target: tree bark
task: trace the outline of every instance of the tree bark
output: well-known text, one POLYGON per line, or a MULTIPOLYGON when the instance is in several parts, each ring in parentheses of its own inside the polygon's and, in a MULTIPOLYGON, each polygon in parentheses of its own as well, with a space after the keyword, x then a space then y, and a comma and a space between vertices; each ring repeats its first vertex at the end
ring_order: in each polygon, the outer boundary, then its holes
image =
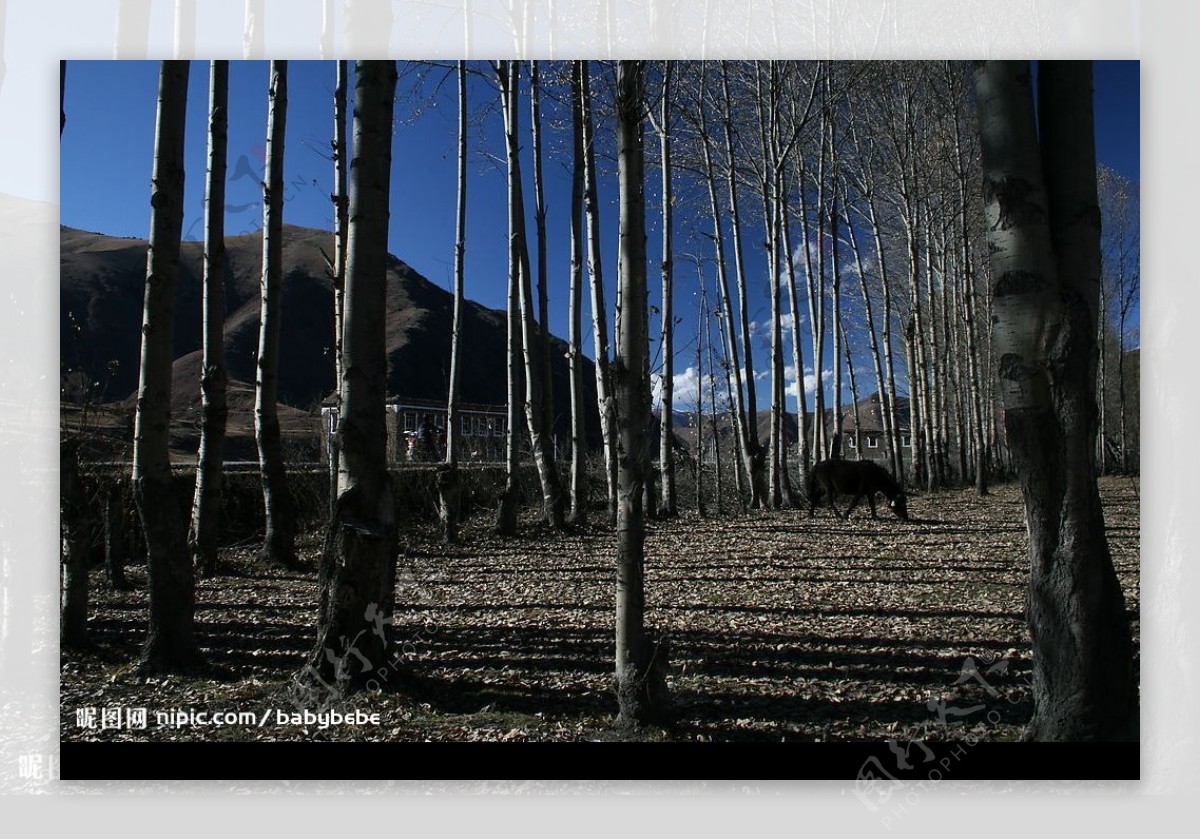
MULTIPOLYGON (((334 192, 331 197, 334 207, 334 256, 331 268, 333 291, 333 321, 335 377, 333 387, 334 398, 339 401, 343 369, 343 324, 345 273, 348 220, 348 199, 346 185, 346 112, 348 69, 346 61, 337 61, 336 65, 334 99, 334 126, 332 148, 334 167, 334 192)), ((336 511, 339 454, 337 450, 337 438, 330 429, 328 436, 329 477, 329 515, 331 522, 336 511)), ((326 27, 331 42, 333 36, 329 19, 333 13, 327 8, 326 27)), ((340 412, 340 403, 334 409, 340 412)))
POLYGON ((121 592, 131 588, 125 576, 124 566, 128 552, 128 542, 125 535, 125 507, 119 487, 110 485, 104 491, 103 509, 104 555, 105 569, 110 587, 121 592))
POLYGON ((467 177, 467 110, 466 61, 460 60, 457 64, 458 98, 458 181, 456 215, 456 240, 454 254, 454 294, 449 384, 446 421, 445 464, 438 474, 439 510, 444 540, 448 543, 456 542, 461 500, 462 484, 458 469, 458 440, 461 430, 458 406, 461 375, 460 349, 464 295, 467 177))
POLYGON ((283 290, 282 254, 284 141, 287 105, 287 61, 272 61, 267 134, 267 156, 263 187, 264 199, 263 249, 260 320, 255 408, 255 424, 265 511, 265 534, 261 553, 262 561, 291 568, 297 565, 294 543, 294 519, 286 469, 283 459, 281 434, 277 412, 277 387, 283 290))
MULTIPOLYGON (((705 104, 702 100, 698 105, 705 178, 708 189, 710 210, 713 226, 712 237, 716 254, 717 275, 724 322, 726 326, 725 344, 733 380, 732 394, 736 409, 735 429, 737 434, 737 446, 744 472, 750 485, 748 496, 754 499, 755 453, 750 442, 749 423, 744 400, 742 370, 737 340, 734 330, 734 317, 726 266, 725 243, 717 191, 717 176, 712 154, 712 145, 708 130, 705 104)), ((701 70, 701 87, 705 86, 705 71, 701 70)), ((747 502, 746 496, 741 496, 741 503, 744 510, 747 502)), ((758 475, 762 472, 760 463, 758 475)))
POLYGON ((672 228, 673 222, 672 157, 670 124, 671 116, 671 84, 672 62, 666 61, 664 65, 664 77, 658 130, 660 141, 662 187, 662 259, 661 263, 662 293, 661 323, 662 327, 662 355, 659 464, 662 476, 661 493, 661 516, 677 517, 677 506, 674 455, 673 410, 674 333, 672 228))
MULTIPOLYGON (((809 467, 811 458, 811 453, 809 441, 807 399, 804 384, 804 376, 801 320, 796 283, 795 261, 792 254, 790 230, 790 221, 786 199, 781 207, 782 215, 782 231, 783 247, 786 259, 788 295, 791 320, 792 357, 797 389, 797 437, 798 457, 797 471, 800 487, 805 489, 801 492, 807 492, 809 467)), ((804 184, 801 180, 801 192, 804 184)))
POLYGON ((386 279, 393 106, 397 75, 394 61, 359 61, 355 68, 354 159, 350 167, 349 223, 346 274, 344 370, 341 393, 339 487, 335 516, 330 526, 320 564, 317 640, 299 677, 299 683, 325 702, 335 700, 341 693, 382 681, 388 665, 397 547, 397 532, 392 487, 386 464, 386 279))
POLYGON ((193 568, 187 550, 185 529, 172 479, 169 450, 172 370, 173 304, 183 219, 184 147, 188 62, 163 61, 160 74, 151 205, 151 226, 148 251, 138 395, 134 434, 133 487, 147 545, 150 606, 149 633, 138 664, 145 671, 179 671, 194 668, 200 659, 194 633, 195 588, 193 568))
POLYGON ((531 136, 533 160, 534 216, 537 239, 536 256, 538 315, 537 313, 538 358, 536 363, 539 367, 540 383, 539 395, 542 417, 541 425, 547 438, 546 446, 552 467, 557 459, 556 430, 553 388, 553 370, 551 362, 551 334, 549 325, 546 208, 544 196, 540 75, 539 61, 530 61, 531 136))
POLYGON ((580 78, 582 62, 572 62, 572 138, 571 269, 569 297, 569 361, 572 443, 569 521, 576 526, 586 523, 588 510, 587 463, 587 445, 585 433, 585 405, 583 393, 582 318, 582 291, 584 259, 584 233, 583 210, 585 186, 582 95, 580 78))
POLYGON ((228 91, 228 61, 213 61, 210 65, 210 87, 207 178, 205 201, 204 284, 203 316, 202 421, 189 539, 193 565, 204 574, 211 575, 217 572, 217 544, 223 477, 223 453, 227 416, 226 391, 227 377, 224 355, 224 267, 225 253, 224 230, 228 91))
MULTIPOLYGON (((507 300, 507 377, 506 485, 499 504, 494 529, 497 534, 511 536, 516 534, 520 491, 518 471, 519 467, 519 434, 522 405, 522 310, 520 306, 520 262, 516 232, 520 221, 514 181, 510 170, 508 185, 508 224, 509 234, 507 300)), ((515 109, 508 99, 508 64, 499 61, 495 66, 504 114, 506 137, 515 131, 509 124, 510 119, 515 120, 515 109)))
POLYGON ((525 401, 527 427, 530 435, 530 448, 538 474, 543 498, 543 517, 551 527, 561 528, 563 524, 563 503, 561 487, 556 468, 551 430, 546 427, 542 406, 543 398, 544 372, 537 327, 534 318, 528 246, 525 231, 525 216, 519 154, 517 107, 519 99, 519 62, 512 61, 500 77, 506 121, 506 141, 510 197, 510 235, 516 252, 519 288, 521 336, 524 351, 525 401))
POLYGON ((1025 498, 1031 572, 1027 611, 1034 649, 1033 672, 1034 715, 1024 737, 1035 740, 1107 740, 1137 738, 1137 695, 1130 630, 1123 596, 1108 549, 1093 468, 1095 433, 1095 323, 1099 276, 1099 231, 1089 62, 1045 62, 1040 67, 1042 150, 1040 156, 1034 125, 1030 72, 1028 62, 981 62, 975 72, 984 160, 984 191, 992 265, 996 350, 1007 440, 1025 498))
POLYGON ((634 726, 661 721, 666 714, 667 696, 665 670, 667 653, 664 643, 654 639, 645 626, 643 485, 650 468, 648 433, 650 413, 650 389, 647 359, 648 332, 644 179, 641 121, 644 113, 641 63, 620 61, 617 72, 617 128, 620 223, 620 278, 623 312, 614 368, 619 427, 619 497, 617 526, 616 647, 616 681, 620 712, 617 722, 634 726))
POLYGON ((609 517, 615 524, 617 513, 616 409, 612 392, 613 388, 608 346, 606 308, 602 273, 599 204, 595 155, 595 146, 591 112, 590 75, 588 62, 580 62, 579 84, 581 93, 585 180, 585 212, 588 228, 588 266, 590 285, 595 359, 596 386, 604 450, 604 466, 608 487, 609 517))
POLYGON ((727 62, 721 61, 723 102, 722 122, 727 160, 726 176, 731 223, 736 282, 739 294, 739 319, 744 368, 745 406, 746 421, 743 430, 746 437, 747 455, 747 467, 751 489, 751 507, 757 508, 767 504, 767 481, 765 457, 758 433, 757 404, 749 323, 747 292, 742 243, 742 228, 735 167, 736 154, 733 136, 733 115, 727 62))
POLYGON ((91 531, 91 520, 79 465, 79 441, 65 440, 60 443, 60 495, 61 563, 62 576, 60 610, 60 643, 65 648, 84 649, 89 644, 87 627, 89 546, 91 531))

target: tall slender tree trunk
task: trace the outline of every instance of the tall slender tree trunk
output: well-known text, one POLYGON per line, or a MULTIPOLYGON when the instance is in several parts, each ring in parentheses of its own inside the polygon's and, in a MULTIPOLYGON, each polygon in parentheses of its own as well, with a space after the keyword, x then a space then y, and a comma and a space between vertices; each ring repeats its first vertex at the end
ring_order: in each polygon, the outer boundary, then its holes
MULTIPOLYGON (((883 301, 882 326, 881 332, 886 376, 886 409, 891 416, 893 468, 897 481, 904 485, 903 433, 900 424, 891 332, 893 313, 890 276, 887 269, 887 262, 883 242, 883 233, 877 216, 875 196, 869 192, 866 197, 874 247, 879 268, 879 275, 883 301)), ((912 423, 912 401, 910 396, 909 406, 910 442, 914 439, 912 423)))
MULTIPOLYGON (((800 487, 807 493, 808 481, 808 472, 811 459, 811 453, 808 436, 807 398, 804 385, 804 373, 802 343, 801 314, 798 305, 795 265, 791 244, 789 216, 786 199, 781 206, 783 248, 786 261, 789 304, 791 320, 792 357, 795 373, 797 392, 797 428, 798 462, 797 469, 800 487)), ((801 182, 801 193, 804 186, 801 182)))
POLYGON ((985 421, 981 391, 982 370, 979 361, 979 344, 975 309, 976 281, 971 243, 968 187, 966 158, 962 147, 960 122, 956 113, 955 124, 955 157, 958 167, 958 180, 960 211, 962 218, 962 238, 960 243, 963 266, 963 307, 966 336, 966 354, 970 384, 970 404, 976 492, 981 495, 988 495, 987 452, 985 421))
POLYGON ((464 295, 467 177, 467 112, 466 61, 460 60, 457 66, 458 96, 458 151, 456 229, 456 240, 454 254, 454 295, 450 367, 446 423, 445 462, 437 477, 439 493, 439 513, 445 542, 456 542, 461 499, 461 479, 458 469, 458 454, 461 420, 459 414, 459 395, 461 375, 460 353, 464 295))
MULTIPOLYGON (((721 343, 721 366, 724 372, 726 392, 726 411, 729 416, 735 442, 735 449, 740 452, 741 430, 741 419, 735 403, 731 370, 733 366, 728 358, 729 338, 726 334, 726 308, 722 299, 718 301, 719 311, 717 316, 718 332, 721 343)), ((742 459, 735 457, 731 465, 733 470, 735 487, 739 507, 742 513, 746 512, 747 493, 743 478, 742 459)), ((723 297, 719 287, 718 296, 723 297)))
POLYGON ((346 270, 344 373, 337 435, 341 438, 338 501, 319 566, 319 605, 316 643, 299 678, 309 690, 326 689, 334 700, 343 692, 384 680, 390 655, 389 645, 398 548, 394 498, 386 460, 386 276, 390 191, 393 103, 397 78, 395 61, 360 61, 355 65, 354 158, 350 168, 350 224, 346 270))
POLYGON ((614 367, 619 427, 619 495, 616 550, 616 679, 620 714, 618 720, 627 725, 639 725, 663 720, 668 700, 665 678, 667 652, 665 643, 655 640, 645 627, 643 484, 650 469, 648 431, 651 407, 647 348, 648 336, 644 178, 641 122, 644 112, 641 62, 620 61, 617 72, 617 124, 622 304, 621 328, 614 367))
MULTIPOLYGON (((836 173, 831 174, 831 210, 829 219, 831 254, 831 281, 833 330, 833 432, 841 442, 844 436, 842 361, 844 340, 844 330, 842 321, 839 225, 840 217, 840 199, 836 173)), ((837 167, 836 139, 833 121, 830 117, 828 121, 827 141, 829 145, 830 169, 837 167)))
POLYGON ((1121 457, 1121 474, 1128 474, 1130 470, 1130 449, 1128 429, 1128 404, 1126 380, 1126 362, 1125 343, 1127 308, 1123 305, 1119 313, 1118 326, 1119 335, 1118 346, 1118 398, 1119 434, 1121 457))
MULTIPOLYGON (((519 475, 519 435, 522 406, 523 354, 522 323, 522 310, 520 304, 520 262, 517 230, 520 223, 515 182, 510 171, 508 185, 508 227, 509 231, 507 309, 507 376, 506 485, 498 508, 495 530, 498 534, 510 536, 516 533, 520 492, 519 475)), ((501 99, 505 116, 506 136, 516 130, 509 125, 509 119, 515 120, 515 103, 509 101, 508 94, 511 84, 508 78, 510 64, 502 61, 495 65, 497 77, 501 82, 501 99)))
POLYGON ((1107 329, 1108 319, 1107 294, 1105 283, 1102 281, 1099 292, 1098 319, 1098 335, 1097 339, 1098 349, 1098 385, 1097 389, 1098 407, 1097 461, 1100 474, 1107 474, 1108 470, 1107 392, 1108 375, 1107 366, 1107 349, 1106 344, 1108 340, 1107 329))
POLYGON ((703 371, 703 329, 705 316, 703 296, 697 308, 696 339, 696 396, 695 411, 696 449, 694 463, 697 513, 702 517, 706 515, 706 505, 704 493, 704 464, 705 460, 704 445, 703 401, 702 375, 703 371))
MULTIPOLYGON (((699 108, 701 143, 704 157, 705 179, 708 188, 710 209, 713 226, 713 240, 716 253, 718 284, 726 333, 725 340, 733 381, 732 393, 736 408, 737 447, 750 492, 740 498, 745 510, 747 494, 753 504, 755 494, 754 473, 755 454, 748 426, 751 421, 745 407, 741 364, 734 324, 734 317, 726 267, 725 244, 717 190, 717 179, 708 129, 705 106, 701 101, 699 108)), ((701 82, 702 88, 706 74, 702 69, 701 82)))
POLYGON ((851 347, 846 332, 844 322, 839 330, 842 334, 842 345, 845 351, 847 374, 851 396, 851 408, 854 426, 855 458, 860 460, 862 456, 861 420, 859 405, 859 393, 856 382, 851 347))
POLYGON ((581 62, 572 62, 572 162, 571 245, 571 272, 569 296, 569 363, 571 410, 571 453, 570 506, 569 521, 575 525, 583 525, 587 519, 588 498, 587 475, 587 443, 585 433, 585 405, 583 387, 582 329, 582 288, 585 255, 583 208, 585 188, 582 95, 580 82, 581 62))
POLYGON ((767 481, 765 457, 758 433, 757 405, 753 363, 753 351, 750 339, 749 314, 742 240, 742 228, 737 188, 736 151, 733 136, 733 106, 729 83, 727 62, 721 61, 723 102, 722 126, 724 134, 727 168, 726 173, 736 280, 739 296, 739 320, 744 367, 745 407, 746 422, 744 432, 746 436, 747 468, 751 490, 751 506, 757 508, 767 504, 767 481))
POLYGON ((226 388, 227 378, 224 356, 224 230, 228 87, 228 61, 213 61, 210 65, 210 85, 207 177, 205 203, 203 332, 202 423, 189 540, 193 564, 205 574, 215 574, 217 567, 217 543, 223 471, 223 449, 227 419, 226 388))
MULTIPOLYGON (((343 318, 348 219, 348 200, 346 184, 346 111, 348 71, 347 61, 337 61, 336 65, 334 97, 334 125, 332 145, 334 168, 334 192, 331 197, 334 207, 334 256, 331 267, 333 290, 333 322, 335 378, 333 392, 339 401, 343 371, 343 318)), ((336 436, 330 433, 328 437, 330 488, 329 497, 331 522, 334 515, 337 495, 339 455, 337 451, 336 436)))
POLYGON ((673 222, 672 157, 670 126, 671 114, 671 79, 672 63, 668 61, 664 63, 664 77, 658 129, 660 142, 662 189, 662 308, 661 312, 662 338, 661 346, 663 358, 661 380, 660 437, 659 463, 662 477, 661 490, 661 516, 676 517, 677 510, 674 452, 673 409, 674 334, 672 229, 673 222))
POLYGON ((255 408, 255 426, 264 501, 266 528, 261 557, 266 562, 291 567, 297 564, 294 543, 294 518, 282 450, 282 440, 277 411, 278 369, 283 290, 282 252, 284 143, 287 105, 287 61, 272 61, 267 132, 267 156, 263 187, 264 210, 260 323, 255 408))
POLYGON ((588 259, 595 359, 596 388, 604 449, 604 468, 608 486, 609 518, 615 524, 617 515, 616 407, 613 395, 613 377, 609 358, 606 309, 602 270, 598 188, 595 158, 595 142, 591 112, 590 73, 587 61, 580 63, 579 85, 581 93, 585 180, 585 214, 587 221, 588 259))
POLYGON ((540 75, 539 61, 530 61, 531 134, 533 159, 534 216, 537 239, 536 254, 538 317, 538 365, 540 369, 540 401, 544 433, 548 438, 548 449, 552 466, 557 457, 555 412, 553 390, 553 370, 551 362, 551 335, 549 321, 546 210, 544 195, 540 75))
POLYGON ((538 473, 543 499, 543 514, 545 521, 553 527, 560 528, 563 523, 563 499, 555 462, 551 430, 545 426, 545 416, 542 409, 544 377, 538 332, 534 318, 529 255, 526 235, 518 136, 519 62, 511 61, 500 78, 506 122, 506 141, 512 226, 510 233, 516 253, 518 274, 521 337, 524 354, 525 400, 526 418, 532 456, 538 473))
POLYGON ((335 252, 333 269, 334 313, 335 391, 340 393, 342 373, 343 312, 349 202, 347 193, 346 158, 348 151, 346 141, 346 113, 348 74, 348 61, 337 61, 334 97, 334 129, 332 145, 334 168, 334 192, 332 199, 334 206, 334 242, 335 252))
POLYGON ((711 332, 711 315, 705 295, 702 308, 704 312, 704 337, 707 350, 710 416, 710 425, 712 441, 715 472, 715 506, 717 515, 721 515, 723 511, 723 487, 722 462, 718 421, 716 389, 714 370, 714 359, 711 332))
MULTIPOLYGON (((824 348, 824 289, 825 261, 824 257, 825 167, 825 145, 822 141, 816 180, 817 184, 816 209, 817 220, 816 231, 816 266, 811 255, 807 205, 801 189, 801 223, 813 356, 814 380, 814 424, 812 442, 814 457, 820 459, 827 457, 825 442, 826 432, 825 417, 823 360, 824 348)), ((799 183, 804 184, 806 167, 803 154, 797 155, 799 171, 799 183)))
POLYGON ((185 115, 189 65, 186 61, 166 61, 161 64, 152 184, 151 217, 133 457, 133 489, 146 541, 148 559, 150 612, 149 632, 139 662, 141 668, 153 671, 189 670, 200 662, 194 631, 195 591, 194 573, 186 545, 186 534, 173 485, 169 452, 172 372, 173 304, 183 219, 185 115))
MULTIPOLYGON (((878 337, 876 333, 874 311, 871 295, 868 288, 866 267, 864 263, 855 228, 849 214, 849 206, 846 206, 846 224, 859 281, 859 287, 863 303, 864 320, 873 364, 876 384, 876 394, 879 406, 879 413, 885 444, 885 458, 887 463, 894 466, 895 454, 895 440, 893 426, 893 415, 889 404, 878 337)), ((854 441, 856 450, 861 459, 862 449, 861 427, 856 416, 854 441)))
POLYGON ((1025 498, 1031 572, 1027 612, 1033 644, 1034 715, 1025 737, 1034 740, 1107 740, 1136 738, 1138 705, 1131 638, 1124 599, 1108 548, 1093 467, 1095 432, 1095 323, 1100 269, 1090 62, 1045 62, 1039 70, 1041 154, 1034 125, 1031 76, 1028 62, 980 62, 975 73, 984 160, 984 194, 989 227, 999 384, 1004 404, 1006 435, 1025 498))

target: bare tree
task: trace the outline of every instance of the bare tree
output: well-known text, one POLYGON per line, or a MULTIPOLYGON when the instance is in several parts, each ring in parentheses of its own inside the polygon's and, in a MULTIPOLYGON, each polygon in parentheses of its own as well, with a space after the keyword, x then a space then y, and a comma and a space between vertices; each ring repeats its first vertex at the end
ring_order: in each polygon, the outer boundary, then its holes
POLYGON ((647 347, 648 339, 645 214, 642 123, 645 113, 642 62, 620 61, 617 70, 617 128, 620 223, 620 279, 623 310, 614 368, 619 428, 619 494, 616 549, 617 571, 616 600, 616 677, 620 714, 618 720, 632 726, 661 720, 666 712, 667 694, 665 672, 667 652, 662 642, 655 642, 645 626, 643 485, 650 467, 648 435, 651 405, 647 347))
POLYGON ((580 62, 578 81, 582 106, 582 124, 584 151, 585 213, 587 221, 588 259, 594 344, 596 387, 604 451, 604 465, 608 488, 609 513, 611 521, 616 522, 617 508, 616 410, 613 394, 613 375, 611 371, 608 346, 606 309, 602 269, 598 189, 595 156, 595 143, 592 116, 589 67, 586 61, 580 62))
POLYGON ((546 436, 552 465, 556 457, 556 448, 554 444, 556 423, 553 392, 553 369, 551 363, 551 336, 549 322, 546 210, 544 194, 540 67, 538 61, 530 61, 530 74, 531 133, 533 164, 534 214, 536 238, 536 272, 538 357, 535 362, 539 368, 541 386, 539 396, 542 415, 541 425, 546 436))
POLYGON ((531 451, 538 474, 543 497, 543 515, 547 523, 556 528, 563 525, 563 499, 555 461, 551 430, 545 427, 545 416, 542 409, 544 375, 533 308, 529 255, 525 230, 525 219, 519 150, 517 109, 519 97, 519 62, 510 62, 506 65, 497 64, 497 74, 505 118, 507 159, 510 195, 510 235, 517 260, 515 265, 519 294, 521 341, 524 352, 525 404, 531 451))
MULTIPOLYGON (((1114 319, 1112 347, 1116 350, 1116 437, 1120 471, 1127 473, 1134 468, 1133 455, 1136 448, 1132 428, 1136 424, 1137 406, 1131 405, 1129 380, 1127 369, 1129 365, 1130 337, 1129 323, 1131 313, 1138 300, 1140 285, 1140 214, 1136 189, 1128 180, 1105 166, 1099 172, 1100 206, 1103 220, 1102 259, 1103 279, 1100 292, 1104 304, 1100 310, 1101 336, 1108 325, 1110 317, 1114 319)), ((1107 367, 1106 343, 1101 341, 1100 358, 1103 368, 1107 367)), ((1105 430, 1102 415, 1100 426, 1102 436, 1105 430)), ((1100 375, 1101 392, 1106 378, 1100 375)))
POLYGON ((662 183, 662 249, 661 272, 662 282, 661 337, 662 367, 660 378, 660 440, 659 463, 662 477, 661 496, 661 516, 676 517, 677 509, 674 452, 673 409, 674 341, 673 275, 673 209, 671 124, 672 118, 672 76, 673 62, 667 61, 663 63, 663 78, 659 117, 655 121, 653 114, 649 115, 660 140, 660 164, 662 183))
POLYGON ((506 336, 507 344, 506 485, 499 503, 494 529, 498 534, 510 536, 516 533, 518 513, 517 508, 520 493, 519 476, 519 434, 522 405, 521 389, 523 370, 521 361, 523 342, 522 330, 523 312, 520 303, 520 262, 517 229, 523 222, 517 191, 519 184, 513 176, 512 170, 515 160, 515 90, 507 80, 510 62, 497 62, 494 69, 500 84, 500 92, 505 118, 506 137, 514 137, 514 143, 506 143, 509 169, 508 186, 508 226, 509 232, 506 336))
MULTIPOLYGON (((334 125, 331 145, 334 168, 334 191, 331 197, 334 208, 334 255, 332 259, 327 258, 333 287, 334 383, 333 391, 335 399, 339 399, 343 370, 343 320, 346 254, 348 222, 348 199, 346 187, 346 112, 348 67, 346 61, 336 61, 334 100, 334 125)), ((330 490, 329 497, 331 520, 335 511, 337 492, 338 453, 336 436, 330 433, 328 440, 330 490)))
POLYGON ((1034 121, 1031 75, 1028 62, 980 62, 975 72, 984 165, 984 194, 989 228, 995 325, 994 336, 1007 439, 1025 499, 1031 572, 1027 611, 1033 644, 1034 714, 1025 738, 1037 740, 1110 740, 1136 737, 1137 691, 1125 603, 1108 548, 1093 467, 1096 424, 1094 348, 1100 266, 1090 62, 1044 62, 1040 68, 1040 151, 1034 121))
POLYGON ((338 425, 340 462, 337 506, 320 563, 317 640, 299 679, 308 688, 322 685, 336 692, 363 686, 368 679, 380 679, 378 670, 386 661, 396 571, 397 537, 393 494, 386 466, 386 278, 393 107, 397 75, 393 61, 361 61, 356 64, 355 85, 353 162, 350 167, 350 199, 346 287, 344 376, 341 383, 341 413, 338 425))
POLYGON ((200 660, 194 632, 195 591, 194 572, 187 550, 185 530, 172 479, 169 449, 172 371, 173 302, 180 247, 183 214, 185 117, 189 64, 185 61, 164 61, 160 72, 151 204, 151 217, 133 457, 133 487, 147 545, 150 605, 150 628, 140 659, 140 668, 155 671, 175 671, 194 668, 200 660))
POLYGON ((584 172, 583 106, 580 78, 582 62, 572 62, 572 187, 571 210, 571 270, 569 296, 569 347, 568 356, 571 403, 571 439, 570 520, 572 524, 580 525, 586 522, 588 501, 585 424, 585 404, 583 394, 582 318, 582 293, 584 257, 584 229, 583 210, 585 183, 584 172))
POLYGON ((461 422, 458 409, 461 374, 460 350, 464 297, 464 277, 466 222, 467 171, 467 76, 466 61, 460 60, 457 64, 458 102, 458 180, 456 218, 456 241, 454 255, 454 295, 449 386, 446 421, 445 464, 438 474, 439 508, 444 537, 447 542, 454 542, 457 537, 457 528, 461 496, 461 478, 457 469, 458 443, 461 422))
POLYGON ((217 538, 221 500, 224 444, 227 416, 226 391, 227 377, 224 354, 224 230, 228 92, 228 61, 211 61, 210 74, 207 177, 205 199, 204 246, 203 352, 201 387, 203 413, 189 536, 189 544, 194 565, 205 574, 215 574, 217 566, 217 538))
POLYGON ((296 566, 293 514, 286 469, 283 460, 281 433, 277 411, 277 387, 283 282, 282 255, 284 142, 287 106, 287 61, 271 61, 266 164, 263 186, 262 281, 261 285, 260 326, 255 401, 255 428, 259 457, 266 523, 262 554, 263 561, 289 567, 296 566))

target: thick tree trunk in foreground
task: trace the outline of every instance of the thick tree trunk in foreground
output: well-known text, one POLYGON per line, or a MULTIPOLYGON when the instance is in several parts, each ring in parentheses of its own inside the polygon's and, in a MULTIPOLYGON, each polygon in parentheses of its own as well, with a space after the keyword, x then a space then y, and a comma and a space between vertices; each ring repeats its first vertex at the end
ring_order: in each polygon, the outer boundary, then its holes
POLYGON ((1132 665, 1133 651, 1124 600, 1107 545, 1093 467, 1096 416, 1094 371, 1099 259, 1090 63, 1043 62, 1040 73, 1043 150, 1040 155, 1034 127, 1030 73, 1028 62, 987 62, 977 65, 975 77, 984 155, 984 188, 992 261, 995 351, 1005 412, 1005 434, 1025 497, 1031 571, 1027 611, 1034 651, 1034 715, 1025 738, 1037 740, 1108 740, 1134 738, 1137 732, 1137 688, 1132 665))
POLYGON ((156 130, 151 222, 142 331, 141 358, 133 453, 133 487, 147 545, 150 599, 149 633, 139 661, 142 669, 158 671, 188 670, 199 663, 199 655, 194 634, 195 586, 193 567, 187 550, 185 529, 174 488, 169 457, 173 318, 172 309, 182 230, 184 175, 183 160, 188 62, 162 62, 156 130))
POLYGON ((294 539, 294 518, 282 450, 282 442, 277 410, 277 388, 283 289, 282 255, 284 142, 287 104, 287 61, 272 61, 267 136, 267 156, 263 187, 264 197, 263 251, 260 319, 255 408, 255 430, 259 456, 265 515, 265 532, 261 555, 265 562, 290 567, 296 566, 294 539))
POLYGON ((346 271, 345 352, 338 434, 340 441, 339 489, 337 504, 320 563, 317 641, 299 678, 302 685, 313 691, 322 686, 329 694, 323 699, 335 699, 342 691, 384 681, 388 662, 397 548, 397 531, 391 482, 387 471, 385 405, 387 373, 385 344, 386 282, 393 105, 397 75, 394 61, 360 61, 355 68, 354 159, 351 166, 350 217, 346 271))
POLYGON ((649 445, 650 389, 647 358, 648 332, 644 179, 641 121, 644 113, 641 62, 618 63, 617 122, 620 207, 620 279, 623 310, 614 367, 619 427, 618 449, 619 495, 617 527, 616 680, 620 710, 619 721, 632 726, 661 720, 666 713, 666 646, 652 638, 644 626, 644 538, 643 486, 650 469, 649 445))
POLYGON ((217 544, 223 473, 223 451, 227 417, 226 390, 227 378, 223 345, 225 301, 224 294, 224 232, 228 80, 228 61, 212 61, 210 68, 208 167, 205 202, 203 333, 203 362, 201 388, 203 413, 189 539, 193 565, 204 574, 211 575, 217 571, 217 544))

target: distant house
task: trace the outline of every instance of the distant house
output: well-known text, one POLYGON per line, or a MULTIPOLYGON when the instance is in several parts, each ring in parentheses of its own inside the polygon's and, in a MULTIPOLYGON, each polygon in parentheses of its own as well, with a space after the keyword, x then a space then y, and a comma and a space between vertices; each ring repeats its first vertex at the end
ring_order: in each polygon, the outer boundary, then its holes
MULTIPOLYGON (((393 396, 387 402, 387 457, 390 464, 433 462, 443 460, 445 453, 447 411, 446 402, 393 396)), ((463 403, 458 408, 460 426, 459 459, 465 462, 495 462, 504 460, 507 425, 507 410, 505 406, 463 403)), ((336 398, 330 396, 322 405, 322 449, 327 455, 329 436, 336 429, 339 418, 339 408, 336 398)))
MULTIPOLYGON (((854 403, 841 406, 843 425, 843 457, 884 461, 887 457, 887 443, 885 439, 879 394, 873 394, 857 402, 858 425, 856 434, 854 403)), ((703 441, 705 459, 710 460, 715 456, 711 426, 711 415, 706 414, 703 419, 704 433, 697 435, 695 415, 676 412, 674 431, 680 449, 695 454, 698 439, 703 441)), ((897 400, 897 411, 903 457, 911 458, 912 440, 908 399, 900 396, 897 400)), ((716 418, 722 454, 733 453, 736 447, 733 430, 728 414, 722 413, 716 418)), ((784 418, 782 431, 785 444, 792 452, 798 441, 797 414, 789 412, 784 418)), ((770 438, 770 410, 758 411, 758 439, 765 444, 770 438)), ((827 439, 831 439, 834 429, 834 410, 829 407, 823 412, 827 439)), ((811 438, 816 416, 808 412, 806 427, 811 438)), ((653 433, 655 441, 652 451, 657 455, 658 424, 654 423, 653 433)), ((825 455, 816 455, 817 461, 825 455)))
MULTIPOLYGON (((844 457, 856 457, 882 461, 887 459, 887 442, 885 438, 881 400, 879 394, 875 393, 861 400, 855 405, 842 406, 843 441, 842 452, 844 457), (856 408, 859 426, 855 425, 856 408)), ((912 434, 908 398, 897 397, 896 410, 903 457, 910 458, 912 449, 912 434)), ((831 437, 834 429, 833 409, 827 409, 825 418, 826 428, 831 437)))

